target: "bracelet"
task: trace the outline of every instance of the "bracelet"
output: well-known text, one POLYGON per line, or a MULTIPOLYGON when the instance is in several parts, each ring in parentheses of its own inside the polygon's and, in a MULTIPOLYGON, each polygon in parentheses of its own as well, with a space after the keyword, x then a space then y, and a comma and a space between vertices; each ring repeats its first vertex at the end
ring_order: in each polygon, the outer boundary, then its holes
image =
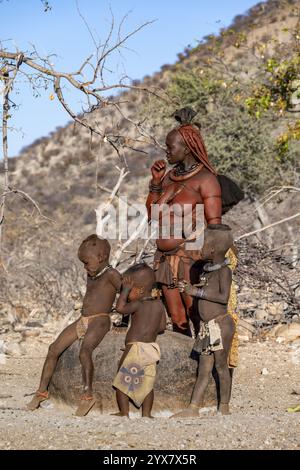
POLYGON ((162 191, 162 189, 159 189, 149 188, 149 192, 154 193, 158 193, 159 195, 162 191))
POLYGON ((153 181, 150 181, 149 186, 149 191, 151 192, 155 192, 159 193, 162 192, 162 183, 157 184, 153 183, 151 182, 153 181))
POLYGON ((195 296, 199 298, 202 298, 203 300, 204 296, 204 289, 202 288, 198 288, 195 296))

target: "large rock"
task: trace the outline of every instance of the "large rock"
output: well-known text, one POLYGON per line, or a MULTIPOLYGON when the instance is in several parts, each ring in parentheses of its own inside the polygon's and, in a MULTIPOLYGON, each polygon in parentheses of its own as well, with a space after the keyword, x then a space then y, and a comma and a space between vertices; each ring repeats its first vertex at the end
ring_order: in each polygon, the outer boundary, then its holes
POLYGON ((271 329, 271 332, 275 337, 282 338, 287 342, 297 340, 300 336, 300 323, 290 323, 292 324, 282 325, 278 325, 278 327, 272 331, 271 329))
MULTIPOLYGON (((161 349, 161 359, 157 367, 157 374, 155 386, 155 395, 154 410, 168 410, 173 411, 184 408, 189 402, 195 381, 197 366, 197 361, 190 359, 190 353, 193 343, 192 339, 177 333, 167 331, 157 339, 161 349)), ((115 393, 111 385, 116 372, 119 360, 122 354, 121 350, 124 346, 125 332, 112 330, 106 336, 102 342, 96 349, 93 356, 95 368, 94 377, 94 390, 99 400, 99 408, 101 403, 105 413, 116 410, 115 393)), ((81 368, 78 357, 79 349, 78 341, 63 353, 58 362, 57 368, 50 385, 51 396, 70 405, 76 405, 82 391, 81 380, 81 368)), ((211 405, 216 403, 216 385, 213 377, 209 384, 204 405, 211 405)))

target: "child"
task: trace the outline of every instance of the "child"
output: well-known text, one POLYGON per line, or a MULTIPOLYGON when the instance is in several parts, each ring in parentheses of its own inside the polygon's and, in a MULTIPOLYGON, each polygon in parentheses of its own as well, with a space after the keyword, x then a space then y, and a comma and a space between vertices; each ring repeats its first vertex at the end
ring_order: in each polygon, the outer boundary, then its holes
POLYGON ((235 329, 235 324, 231 316, 227 312, 227 305, 230 293, 232 278, 231 270, 228 266, 229 262, 225 257, 226 252, 233 246, 233 239, 230 227, 223 224, 208 225, 205 231, 204 244, 202 250, 202 258, 211 261, 204 266, 204 275, 201 275, 199 287, 193 286, 184 281, 180 285, 180 290, 198 298, 198 309, 201 321, 200 330, 192 350, 199 354, 199 362, 198 375, 189 407, 173 416, 182 418, 195 417, 199 415, 199 409, 203 404, 204 396, 214 364, 218 374, 220 386, 220 396, 219 411, 223 414, 229 414, 229 405, 232 381, 227 362, 235 329))
POLYGON ((156 372, 156 364, 160 357, 160 350, 156 340, 157 335, 165 330, 166 324, 165 312, 161 300, 151 296, 152 287, 155 282, 154 272, 147 264, 141 263, 131 267, 125 272, 122 284, 122 290, 115 309, 123 315, 131 315, 131 322, 125 340, 125 349, 119 364, 118 372, 112 385, 116 388, 116 396, 119 409, 119 416, 129 417, 129 398, 138 407, 142 406, 142 416, 152 418, 151 413, 154 397, 153 389, 156 372))
POLYGON ((108 264, 110 252, 110 244, 106 239, 99 239, 95 233, 86 238, 81 244, 78 251, 78 256, 87 271, 87 286, 82 308, 82 316, 72 324, 65 328, 55 341, 50 345, 44 365, 38 390, 32 400, 26 407, 30 410, 34 410, 39 407, 40 403, 48 398, 49 394, 47 390, 56 366, 59 356, 78 339, 82 341, 79 356, 82 368, 82 374, 84 390, 76 415, 84 417, 96 402, 93 394, 92 385, 94 368, 92 358, 92 353, 110 329, 110 312, 117 292, 121 286, 121 275, 108 264))

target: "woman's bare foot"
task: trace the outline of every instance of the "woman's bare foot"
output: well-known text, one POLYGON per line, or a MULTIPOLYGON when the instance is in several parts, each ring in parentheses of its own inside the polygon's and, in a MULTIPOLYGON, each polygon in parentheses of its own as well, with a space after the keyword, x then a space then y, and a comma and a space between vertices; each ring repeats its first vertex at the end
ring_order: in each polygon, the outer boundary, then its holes
POLYGON ((229 404, 225 404, 221 403, 219 405, 218 411, 223 415, 229 415, 231 414, 229 408, 229 404))
POLYGON ((48 399, 49 398, 49 394, 46 390, 46 392, 41 392, 37 391, 32 399, 26 406, 27 409, 31 411, 33 411, 38 408, 39 408, 41 402, 42 402, 48 399))
POLYGON ((195 418, 199 417, 199 409, 195 407, 189 407, 184 410, 171 416, 170 418, 195 418))

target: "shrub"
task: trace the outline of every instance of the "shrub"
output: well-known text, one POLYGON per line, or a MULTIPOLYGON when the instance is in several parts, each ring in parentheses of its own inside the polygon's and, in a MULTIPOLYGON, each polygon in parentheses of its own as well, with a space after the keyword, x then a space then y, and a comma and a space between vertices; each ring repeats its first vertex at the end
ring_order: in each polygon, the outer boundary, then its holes
POLYGON ((151 124, 154 129, 163 127, 166 133, 174 126, 175 121, 170 117, 177 107, 190 106, 199 112, 195 120, 200 121, 210 160, 219 172, 235 179, 248 194, 260 193, 269 187, 283 182, 283 177, 287 179, 292 175, 297 155, 291 148, 285 153, 284 158, 280 158, 274 135, 274 119, 258 119, 249 113, 243 102, 240 98, 241 92, 237 83, 227 82, 214 70, 203 70, 199 69, 182 70, 175 75, 168 88, 168 93, 173 103, 169 105, 163 105, 154 101, 144 111, 151 119, 151 124))

